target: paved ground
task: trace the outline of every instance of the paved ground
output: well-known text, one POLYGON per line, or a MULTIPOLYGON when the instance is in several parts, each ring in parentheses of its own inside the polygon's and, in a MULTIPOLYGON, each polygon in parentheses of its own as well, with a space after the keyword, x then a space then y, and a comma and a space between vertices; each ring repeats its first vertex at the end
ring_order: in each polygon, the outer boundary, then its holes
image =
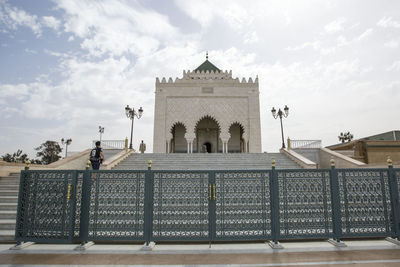
POLYGON ((283 242, 284 249, 274 250, 264 243, 213 244, 211 248, 206 244, 187 244, 183 245, 173 244, 157 244, 153 251, 141 251, 142 245, 109 245, 95 244, 84 252, 74 251, 75 245, 59 245, 35 244, 19 251, 9 250, 10 244, 0 244, 0 266, 108 266, 139 266, 143 265, 204 266, 311 266, 369 266, 373 267, 388 266, 400 266, 400 246, 384 240, 364 240, 362 241, 346 241, 347 247, 343 248, 334 247, 330 243, 322 241, 316 242, 283 242))

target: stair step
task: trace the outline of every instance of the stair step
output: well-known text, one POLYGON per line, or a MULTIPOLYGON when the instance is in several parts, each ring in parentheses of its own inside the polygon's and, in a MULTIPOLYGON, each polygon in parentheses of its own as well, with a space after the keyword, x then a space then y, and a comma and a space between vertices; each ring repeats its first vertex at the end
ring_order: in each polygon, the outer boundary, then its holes
POLYGON ((18 201, 18 196, 0 196, 0 203, 17 203, 18 201))
POLYGON ((1 219, 0 222, 0 230, 15 230, 15 228, 16 220, 10 219, 1 219))
POLYGON ((0 190, 7 190, 18 191, 19 189, 19 185, 0 185, 0 190))
POLYGON ((147 162, 150 158, 153 162, 152 167, 153 170, 258 170, 262 170, 271 169, 271 162, 274 158, 276 162, 276 168, 281 169, 299 169, 300 167, 293 161, 284 155, 279 153, 254 153, 242 154, 238 153, 226 154, 201 154, 197 153, 191 154, 150 154, 132 154, 127 158, 118 164, 114 169, 119 170, 147 170, 147 162))
POLYGON ((0 196, 18 196, 18 191, 16 190, 3 190, 0 185, 0 196))
POLYGON ((11 219, 15 220, 16 218, 16 212, 17 214, 16 210, 0 210, 0 219, 11 219))
POLYGON ((17 209, 17 204, 18 206, 17 202, 13 203, 0 203, 0 210, 12 210, 16 211, 17 209))
POLYGON ((0 242, 2 243, 15 242, 14 239, 15 234, 15 230, 0 230, 0 242))

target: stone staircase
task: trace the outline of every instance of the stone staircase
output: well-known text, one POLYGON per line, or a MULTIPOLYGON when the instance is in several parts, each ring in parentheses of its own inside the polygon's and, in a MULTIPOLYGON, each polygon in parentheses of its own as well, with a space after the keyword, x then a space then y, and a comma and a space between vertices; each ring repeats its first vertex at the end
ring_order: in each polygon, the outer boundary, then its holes
POLYGON ((12 173, 8 176, 4 177, 0 177, 0 243, 10 242, 14 242, 15 227, 17 208, 19 183, 20 173, 12 173))
POLYGON ((271 162, 274 157, 276 164, 276 169, 297 169, 301 168, 300 166, 283 154, 279 153, 274 153, 222 154, 202 154, 198 153, 188 154, 180 153, 168 154, 162 154, 150 153, 138 154, 136 153, 131 155, 117 165, 112 169, 119 170, 143 170, 147 169, 147 161, 152 159, 152 169, 155 170, 244 170, 271 169, 271 162))

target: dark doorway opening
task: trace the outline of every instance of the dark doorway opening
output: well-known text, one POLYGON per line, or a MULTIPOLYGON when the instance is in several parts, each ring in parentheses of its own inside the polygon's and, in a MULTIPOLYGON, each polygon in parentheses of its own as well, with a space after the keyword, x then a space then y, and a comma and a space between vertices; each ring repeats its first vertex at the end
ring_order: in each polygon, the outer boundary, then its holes
POLYGON ((204 142, 203 148, 204 146, 206 151, 204 152, 211 153, 211 147, 212 147, 211 143, 207 142, 205 144, 204 142))

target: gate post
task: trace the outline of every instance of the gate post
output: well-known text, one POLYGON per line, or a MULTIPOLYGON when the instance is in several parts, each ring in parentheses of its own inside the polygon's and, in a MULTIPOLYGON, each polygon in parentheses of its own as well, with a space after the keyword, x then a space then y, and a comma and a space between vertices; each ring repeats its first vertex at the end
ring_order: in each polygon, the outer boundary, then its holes
POLYGON ((280 230, 279 205, 279 189, 277 173, 275 169, 275 159, 272 159, 272 167, 270 181, 270 191, 271 213, 271 232, 272 240, 273 241, 268 244, 273 248, 284 248, 279 244, 280 230))
POLYGON ((332 208, 332 214, 333 234, 333 238, 335 245, 341 244, 340 243, 340 239, 342 236, 342 227, 341 220, 342 214, 341 216, 340 198, 338 176, 338 175, 337 171, 335 167, 335 162, 333 158, 332 158, 330 162, 331 164, 331 168, 329 173, 330 179, 331 188, 330 188, 332 208))
POLYGON ((151 247, 150 243, 152 238, 153 224, 153 192, 154 178, 154 174, 151 170, 151 166, 152 162, 150 159, 148 162, 148 170, 146 171, 145 178, 145 186, 144 219, 144 228, 145 246, 147 247, 151 247))
POLYGON ((81 246, 85 246, 86 243, 88 243, 89 225, 89 215, 90 205, 91 183, 91 179, 89 169, 90 161, 88 160, 86 168, 83 174, 82 191, 81 207, 80 220, 80 234, 81 246))
POLYGON ((387 161, 388 165, 388 174, 390 190, 391 206, 392 213, 391 215, 394 229, 393 230, 394 234, 398 241, 400 241, 400 211, 399 196, 399 192, 398 183, 395 171, 393 170, 392 161, 389 157, 387 161))

